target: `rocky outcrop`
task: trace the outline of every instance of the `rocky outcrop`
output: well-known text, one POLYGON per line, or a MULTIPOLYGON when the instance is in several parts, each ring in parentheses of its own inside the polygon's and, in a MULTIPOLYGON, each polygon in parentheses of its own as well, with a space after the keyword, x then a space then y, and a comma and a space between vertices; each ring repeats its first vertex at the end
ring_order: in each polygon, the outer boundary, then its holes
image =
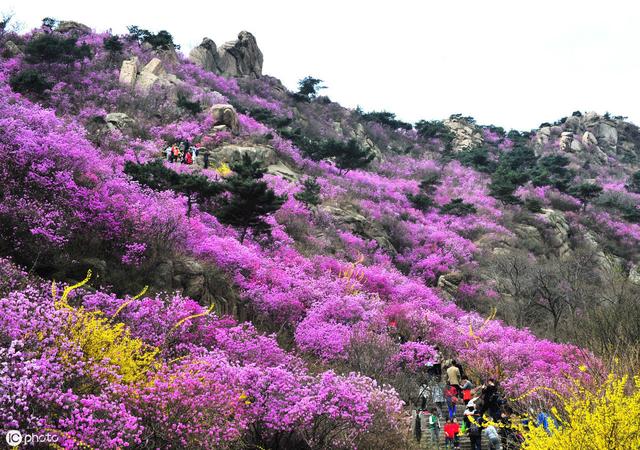
POLYGON ((384 230, 380 224, 372 221, 354 210, 335 206, 321 206, 323 212, 327 213, 333 218, 337 225, 350 231, 357 235, 361 236, 366 239, 373 240, 377 242, 379 246, 394 256, 396 251, 384 230))
POLYGON ((636 126, 627 122, 618 117, 612 117, 606 114, 600 115, 594 112, 589 112, 584 114, 577 114, 567 118, 553 126, 549 125, 541 127, 534 136, 534 148, 537 155, 542 156, 551 152, 570 153, 574 154, 577 160, 585 167, 596 165, 601 166, 609 163, 610 159, 623 160, 628 163, 640 163, 640 129, 636 126))
POLYGON ((218 48, 214 41, 206 37, 200 45, 194 48, 189 55, 189 59, 193 62, 206 70, 228 77, 248 77, 257 78, 262 75, 263 55, 258 46, 255 37, 250 33, 246 31, 239 32, 237 40, 227 42, 218 48))
POLYGON ((197 65, 208 71, 212 72, 219 73, 219 68, 218 64, 219 58, 217 47, 214 41, 205 37, 200 45, 192 49, 189 55, 189 59, 197 65))
POLYGON ((9 40, 4 43, 4 54, 3 56, 9 57, 13 57, 22 54, 22 52, 18 46, 13 42, 13 41, 9 40))
POLYGON ((209 113, 215 122, 216 126, 215 131, 221 131, 228 130, 235 134, 239 134, 240 125, 237 113, 232 105, 228 104, 217 104, 210 107, 209 113), (220 128, 220 126, 224 126, 224 128, 220 128))
POLYGON ((261 166, 266 167, 277 164, 278 160, 274 149, 270 147, 261 145, 245 146, 230 144, 215 149, 210 153, 212 162, 217 165, 223 162, 229 164, 240 162, 246 153, 253 161, 260 163, 261 166))
POLYGON ((451 273, 444 274, 438 277, 437 287, 443 290, 452 295, 458 290, 458 287, 463 280, 463 274, 460 272, 449 272, 451 273))
POLYGON ((452 147, 455 152, 466 150, 476 147, 482 144, 483 140, 481 132, 476 127, 469 123, 463 118, 452 117, 444 121, 444 123, 455 136, 452 142, 452 147))
POLYGON ((56 31, 62 33, 69 33, 78 36, 90 34, 92 32, 91 28, 83 24, 77 22, 71 21, 60 21, 57 27, 56 26, 56 31))
POLYGON ((126 114, 122 113, 114 112, 116 113, 110 113, 106 115, 105 120, 107 124, 110 129, 117 129, 122 130, 132 125, 136 122, 126 114))
POLYGON ((149 93, 155 86, 165 90, 171 96, 176 96, 176 88, 183 84, 176 76, 167 72, 164 67, 164 64, 160 58, 154 58, 141 69, 139 59, 135 56, 130 59, 123 61, 119 76, 120 83, 145 94, 149 93))
POLYGON ((158 291, 181 291, 184 295, 192 298, 204 306, 214 304, 216 313, 220 315, 230 314, 242 321, 247 320, 247 314, 243 304, 238 297, 226 276, 220 270, 213 266, 205 264, 194 259, 185 257, 161 261, 153 270, 152 289, 158 291))
POLYGON ((567 256, 571 252, 570 239, 570 227, 565 217, 561 212, 551 209, 542 209, 542 213, 546 220, 550 226, 550 232, 547 241, 555 251, 560 258, 567 256))

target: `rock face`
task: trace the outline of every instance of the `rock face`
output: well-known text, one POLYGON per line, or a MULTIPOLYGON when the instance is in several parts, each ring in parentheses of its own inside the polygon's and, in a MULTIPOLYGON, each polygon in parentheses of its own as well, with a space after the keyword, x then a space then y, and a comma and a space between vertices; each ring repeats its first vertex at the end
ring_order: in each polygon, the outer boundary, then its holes
POLYGON ((219 68, 218 64, 219 58, 217 47, 214 41, 205 37, 200 45, 192 49, 189 55, 189 59, 197 65, 208 71, 219 73, 219 68))
POLYGON ((353 210, 349 209, 332 206, 323 206, 322 210, 332 216, 338 225, 350 231, 367 239, 376 241, 380 247, 384 249, 392 255, 396 253, 396 251, 385 232, 380 224, 371 221, 364 216, 353 210))
POLYGON ((134 124, 134 120, 130 118, 127 114, 121 113, 115 112, 117 113, 110 113, 106 115, 105 120, 107 124, 110 129, 119 129, 121 130, 125 128, 134 124))
POLYGON ((571 251, 570 240, 569 233, 570 235, 570 227, 565 217, 561 212, 551 209, 543 209, 542 213, 548 222, 551 228, 551 232, 549 237, 548 242, 555 250, 560 258, 568 255, 571 251))
POLYGON ((266 167, 278 164, 277 156, 273 148, 267 146, 257 145, 251 146, 229 145, 225 145, 215 149, 211 153, 211 159, 214 164, 226 163, 230 164, 242 161, 243 155, 247 154, 253 161, 258 162, 264 167, 266 167))
POLYGON ((247 319, 247 314, 243 304, 237 296, 229 282, 221 272, 213 266, 209 266, 193 259, 185 258, 161 261, 153 270, 152 289, 162 291, 181 290, 185 296, 191 297, 203 305, 215 304, 215 312, 221 315, 228 314, 238 317, 243 321, 247 319))
POLYGON ((159 87, 167 91, 170 96, 176 96, 176 88, 182 84, 182 81, 178 79, 175 75, 168 73, 165 69, 162 60, 158 58, 154 58, 142 68, 140 70, 140 64, 138 58, 134 56, 131 59, 123 61, 120 72, 119 79, 120 83, 147 95, 153 87, 159 87))
MULTIPOLYGON (((217 125, 223 125, 230 130, 233 134, 238 134, 239 132, 240 125, 237 114, 233 106, 228 104, 217 104, 210 107, 209 113, 212 117, 217 125)), ((215 131, 221 131, 219 128, 215 131)))
POLYGON ((582 115, 571 116, 553 126, 543 126, 536 133, 533 141, 536 154, 540 156, 559 150, 560 154, 565 153, 573 153, 578 161, 582 163, 584 167, 609 164, 610 159, 623 160, 627 163, 640 163, 640 129, 636 126, 627 122, 618 117, 612 117, 608 115, 600 115, 594 112, 589 112, 582 115))
POLYGON ((83 24, 77 22, 71 21, 60 21, 57 27, 56 26, 56 31, 61 33, 65 33, 69 32, 77 36, 90 34, 92 32, 91 28, 83 24))
POLYGON ((6 56, 11 57, 16 56, 21 54, 22 52, 18 46, 13 42, 13 41, 9 40, 5 42, 4 46, 6 54, 6 56))
POLYGON ((218 48, 213 40, 205 38, 201 44, 190 52, 189 59, 193 62, 206 70, 228 77, 248 77, 257 78, 262 75, 263 55, 258 46, 255 37, 250 33, 246 31, 239 32, 237 40, 227 42, 218 48))
POLYGON ((452 148, 456 152, 473 148, 479 146, 483 141, 482 135, 478 129, 470 124, 462 118, 450 118, 444 121, 444 123, 455 136, 452 143, 452 148))

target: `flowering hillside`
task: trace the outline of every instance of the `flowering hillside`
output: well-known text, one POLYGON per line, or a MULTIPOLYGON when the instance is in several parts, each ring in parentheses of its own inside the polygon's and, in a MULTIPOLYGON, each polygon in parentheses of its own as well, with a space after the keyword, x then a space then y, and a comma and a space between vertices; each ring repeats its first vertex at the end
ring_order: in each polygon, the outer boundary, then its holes
MULTIPOLYGON (((576 136, 587 122, 572 118, 530 134, 478 126, 469 117, 404 126, 379 115, 346 109, 324 97, 300 98, 269 76, 230 78, 203 68, 173 49, 135 35, 114 36, 77 27, 47 26, 23 35, 3 34, 0 69, 0 271, 0 429, 55 433, 62 448, 408 448, 408 415, 425 370, 440 356, 459 360, 473 379, 497 378, 507 395, 551 406, 554 396, 527 394, 541 386, 567 393, 571 377, 588 386, 600 383, 609 348, 590 328, 597 314, 610 314, 595 298, 606 278, 619 287, 612 302, 628 308, 620 298, 637 293, 640 180, 633 181, 640 154, 634 146, 637 129, 619 119, 621 152, 609 141, 604 161, 583 166, 577 149, 563 160, 569 127, 576 136), (166 161, 165 149, 178 141, 190 141, 211 159, 207 168, 200 153, 193 165, 166 161), (135 86, 123 83, 123 68, 135 57, 140 70, 135 86), (240 218, 259 198, 273 203, 260 217, 240 218), (157 61, 163 66, 153 74, 143 72, 157 61), (337 148, 350 154, 326 156, 337 148), (155 169, 146 179, 137 171, 155 169), (240 178, 246 172, 260 182, 240 178)), ((613 311, 632 318, 637 309, 613 311)))

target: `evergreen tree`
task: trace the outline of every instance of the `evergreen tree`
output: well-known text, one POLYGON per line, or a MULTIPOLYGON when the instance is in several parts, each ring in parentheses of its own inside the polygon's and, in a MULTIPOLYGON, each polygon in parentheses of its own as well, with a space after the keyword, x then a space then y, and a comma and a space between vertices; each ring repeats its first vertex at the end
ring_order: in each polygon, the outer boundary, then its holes
POLYGON ((304 189, 300 192, 293 195, 296 199, 308 205, 316 206, 321 203, 320 194, 321 187, 317 182, 316 178, 306 178, 303 183, 304 189))
POLYGON ((531 178, 534 185, 539 186, 547 185, 555 187, 563 192, 567 190, 575 174, 566 167, 569 163, 569 159, 561 155, 552 155, 540 158, 537 165, 532 171, 531 178))
POLYGON ((265 171, 245 153, 241 162, 232 165, 232 169, 235 174, 224 181, 223 188, 229 195, 221 198, 217 215, 220 222, 238 228, 240 232, 240 242, 243 242, 250 227, 256 235, 270 232, 270 225, 263 220, 265 216, 278 210, 286 200, 286 196, 278 196, 268 187, 266 182, 260 180, 265 171))
POLYGON ((299 87, 298 92, 293 95, 298 100, 309 101, 313 99, 317 96, 319 90, 327 88, 321 85, 322 80, 309 76, 308 76, 298 82, 299 87))
POLYGON ((340 170, 341 173, 354 169, 366 167, 375 157, 372 151, 359 145, 355 139, 351 139, 346 143, 341 143, 333 147, 332 157, 334 155, 336 165, 340 170))
POLYGON ((439 177, 437 173, 430 173, 420 182, 420 192, 416 194, 407 193, 407 197, 414 207, 415 208, 422 211, 427 211, 435 205, 432 196, 435 192, 439 177))
POLYGON ((448 204, 443 205, 440 209, 440 214, 446 214, 458 216, 464 216, 478 212, 474 205, 464 202, 462 198, 456 198, 451 200, 448 204))
POLYGON ((192 205, 198 201, 201 203, 218 195, 221 191, 221 186, 217 183, 211 181, 206 177, 202 175, 185 173, 180 174, 164 166, 162 159, 153 161, 142 165, 129 162, 125 163, 125 172, 138 182, 153 189, 158 191, 171 190, 181 193, 187 197, 187 216, 190 217, 192 209, 192 205))
POLYGON ((603 188, 595 183, 584 182, 570 189, 571 194, 583 201, 583 206, 586 207, 586 203, 591 200, 595 198, 602 192, 603 188))
POLYGON ((91 50, 88 44, 77 45, 77 38, 66 38, 57 34, 40 34, 33 38, 26 44, 24 52, 26 61, 30 63, 59 63, 70 64, 76 61, 85 58, 91 58, 91 50))

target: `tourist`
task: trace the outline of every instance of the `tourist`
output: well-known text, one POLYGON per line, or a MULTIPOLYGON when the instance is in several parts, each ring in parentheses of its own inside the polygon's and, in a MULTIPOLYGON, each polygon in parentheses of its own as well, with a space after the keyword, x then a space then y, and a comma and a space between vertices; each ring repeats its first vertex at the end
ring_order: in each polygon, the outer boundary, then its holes
POLYGON ((476 415, 472 415, 470 418, 470 424, 468 428, 468 433, 470 441, 471 446, 471 450, 482 450, 481 440, 482 438, 482 429, 480 423, 480 418, 476 415))
POLYGON ((496 429, 493 425, 490 425, 485 428, 484 433, 488 440, 489 444, 489 450, 501 450, 501 439, 496 429))
POLYGON ((446 374, 447 372, 447 380, 448 384, 454 386, 458 390, 460 390, 460 381, 461 377, 460 370, 456 365, 456 361, 454 359, 451 364, 447 369, 446 374))
POLYGON ((439 441, 439 435, 441 426, 439 418, 437 412, 437 408, 432 408, 430 412, 427 412, 426 419, 426 426, 429 433, 431 448, 440 450, 439 441))
POLYGON ((446 423, 444 427, 445 439, 445 449, 459 449, 459 440, 458 435, 460 431, 460 427, 458 423, 456 418, 449 418, 446 423))
POLYGON ((458 396, 458 391, 455 386, 451 385, 447 389, 444 394, 446 401, 448 409, 448 416, 450 419, 454 417, 456 412, 456 405, 458 401, 457 394, 458 396))
POLYGON ((470 401, 472 397, 472 390, 474 387, 473 383, 469 380, 467 378, 463 378, 461 382, 460 388, 462 392, 462 398, 465 403, 470 401))

